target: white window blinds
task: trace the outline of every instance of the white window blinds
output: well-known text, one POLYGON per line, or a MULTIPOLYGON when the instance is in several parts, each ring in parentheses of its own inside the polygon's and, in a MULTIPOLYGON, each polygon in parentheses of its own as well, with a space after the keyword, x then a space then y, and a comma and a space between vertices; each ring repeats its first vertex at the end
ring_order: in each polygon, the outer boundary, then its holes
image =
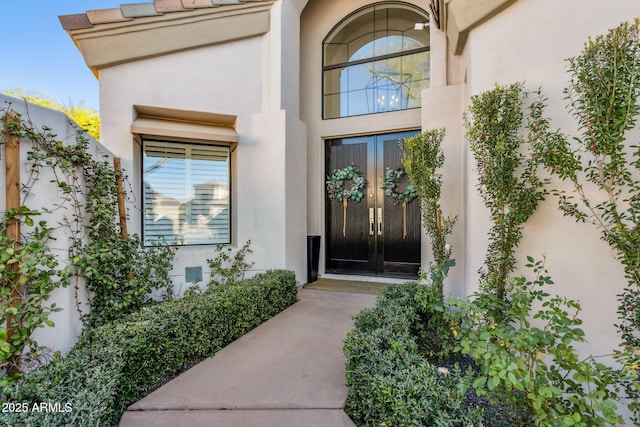
POLYGON ((230 243, 230 152, 228 146, 180 143, 155 140, 143 140, 143 151, 144 244, 151 244, 160 237, 169 243, 186 245, 230 243))

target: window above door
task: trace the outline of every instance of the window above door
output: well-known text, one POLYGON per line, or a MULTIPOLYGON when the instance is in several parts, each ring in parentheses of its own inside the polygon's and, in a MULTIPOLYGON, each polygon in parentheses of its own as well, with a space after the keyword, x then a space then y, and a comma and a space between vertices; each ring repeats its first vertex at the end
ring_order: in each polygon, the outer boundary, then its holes
POLYGON ((402 110, 421 107, 421 91, 430 85, 430 46, 428 20, 428 13, 418 8, 401 2, 383 2, 360 9, 341 21, 323 41, 323 118, 327 119, 402 110))

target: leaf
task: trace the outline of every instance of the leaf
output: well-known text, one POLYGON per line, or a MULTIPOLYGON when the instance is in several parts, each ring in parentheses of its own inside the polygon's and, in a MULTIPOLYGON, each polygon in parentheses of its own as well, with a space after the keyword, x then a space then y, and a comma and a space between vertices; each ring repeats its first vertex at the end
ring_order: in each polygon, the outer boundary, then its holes
POLYGON ((488 383, 488 388, 491 390, 495 389, 500 383, 500 377, 498 376, 494 376, 492 377, 491 377, 488 383))
POLYGON ((479 389, 484 388, 487 378, 483 376, 478 376, 473 382, 472 384, 475 389, 479 389))

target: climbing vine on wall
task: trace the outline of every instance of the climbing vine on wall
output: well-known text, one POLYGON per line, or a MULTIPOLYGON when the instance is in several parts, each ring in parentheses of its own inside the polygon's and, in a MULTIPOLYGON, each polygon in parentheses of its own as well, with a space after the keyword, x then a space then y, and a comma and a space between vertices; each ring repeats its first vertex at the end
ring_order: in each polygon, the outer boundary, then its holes
MULTIPOLYGON (((168 275, 175 251, 173 247, 161 244, 145 248, 137 236, 123 236, 119 229, 117 203, 116 172, 106 157, 89 153, 89 140, 83 131, 78 129, 74 143, 61 142, 49 127, 36 128, 28 117, 17 116, 17 121, 7 121, 10 105, 0 109, 3 135, 11 135, 28 141, 29 148, 26 160, 28 175, 21 183, 22 207, 5 212, 5 219, 0 225, 0 278, 2 282, 2 318, 10 328, 0 327, 0 361, 9 361, 15 365, 15 355, 23 356, 26 350, 37 350, 37 344, 29 338, 36 327, 53 326, 47 315, 61 308, 45 303, 56 288, 74 283, 77 308, 86 326, 96 326, 125 316, 151 302, 150 292, 156 290, 166 298, 171 298, 171 281, 168 275), (53 255, 48 246, 53 227, 44 219, 36 225, 33 217, 44 216, 61 210, 61 221, 54 228, 62 228, 70 243, 68 261, 53 255), (34 209, 26 206, 35 204, 34 191, 45 169, 51 172, 59 196, 55 204, 34 209), (28 226, 19 238, 10 239, 5 232, 9 221, 17 219, 28 226), (88 295, 81 295, 83 282, 88 295), (11 292, 12 287, 19 287, 18 292, 11 292)), ((16 367, 12 379, 19 378, 20 368, 16 367)))

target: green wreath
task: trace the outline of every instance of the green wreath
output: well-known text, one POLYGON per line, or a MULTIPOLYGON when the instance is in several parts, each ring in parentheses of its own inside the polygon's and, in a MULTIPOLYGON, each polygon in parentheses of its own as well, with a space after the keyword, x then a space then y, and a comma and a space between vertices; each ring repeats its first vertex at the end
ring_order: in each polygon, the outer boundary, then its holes
POLYGON ((408 184, 404 192, 402 193, 397 193, 396 191, 397 184, 405 173, 403 168, 394 169, 386 168, 386 172, 384 178, 383 178, 381 187, 384 191, 385 196, 389 197, 393 204, 408 204, 418 197, 417 191, 412 184, 408 184))
POLYGON ((363 191, 367 184, 365 179, 361 176, 358 168, 353 163, 344 169, 334 170, 331 176, 327 176, 326 187, 330 199, 335 199, 339 201, 348 200, 359 202, 363 199, 365 195, 363 191), (345 181, 351 181, 351 187, 347 189, 345 186, 345 181))

